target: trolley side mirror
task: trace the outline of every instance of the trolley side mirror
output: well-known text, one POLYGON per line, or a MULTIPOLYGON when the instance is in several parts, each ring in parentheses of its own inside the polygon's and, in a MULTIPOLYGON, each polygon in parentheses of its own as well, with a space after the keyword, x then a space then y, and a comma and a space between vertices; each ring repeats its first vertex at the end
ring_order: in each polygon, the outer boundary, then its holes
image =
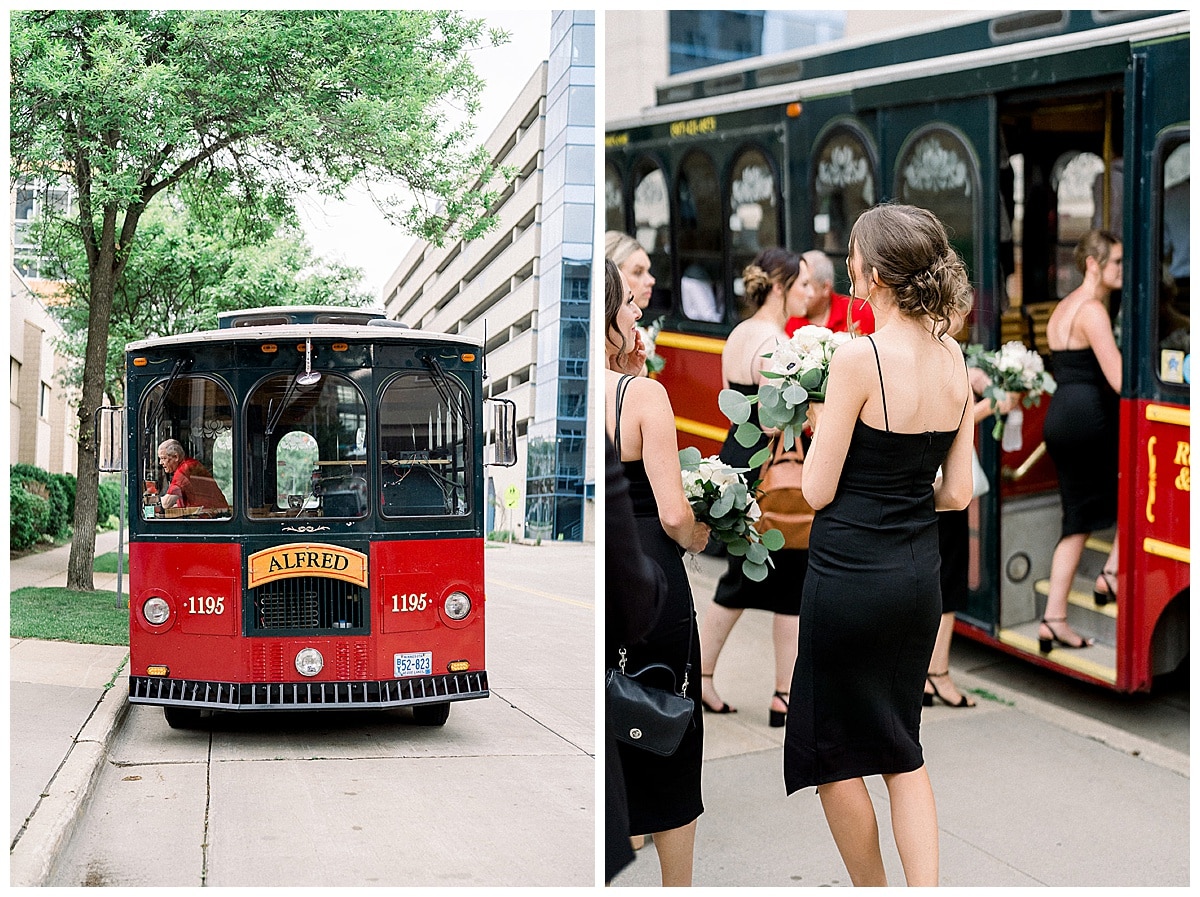
POLYGON ((125 408, 118 406, 102 406, 96 410, 94 430, 97 448, 97 460, 99 472, 119 472, 124 469, 123 456, 123 440, 125 429, 125 408))
POLYGON ((513 400, 492 398, 485 400, 485 404, 490 410, 491 415, 488 430, 493 451, 491 460, 484 462, 490 466, 513 467, 517 461, 516 406, 513 400))

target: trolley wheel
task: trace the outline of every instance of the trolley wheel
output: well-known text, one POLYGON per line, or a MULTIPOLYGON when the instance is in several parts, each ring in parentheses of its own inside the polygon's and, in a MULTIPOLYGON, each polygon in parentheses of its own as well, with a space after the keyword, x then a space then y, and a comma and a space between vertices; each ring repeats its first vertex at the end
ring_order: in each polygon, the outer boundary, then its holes
POLYGON ((441 726, 445 724, 448 718, 450 710, 450 702, 442 703, 414 705, 412 709, 415 724, 425 726, 441 726))
POLYGON ((199 709, 167 705, 163 707, 165 720, 172 729, 189 729, 198 727, 201 719, 201 713, 199 709))

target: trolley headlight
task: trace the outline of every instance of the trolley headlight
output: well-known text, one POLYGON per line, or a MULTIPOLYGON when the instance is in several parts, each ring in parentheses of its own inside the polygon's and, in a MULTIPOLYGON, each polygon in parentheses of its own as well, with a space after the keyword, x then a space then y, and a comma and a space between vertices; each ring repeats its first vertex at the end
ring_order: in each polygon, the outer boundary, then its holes
POLYGON ((443 609, 447 617, 456 621, 461 621, 471 612, 471 602, 468 596, 464 592, 456 591, 446 597, 444 602, 443 609))
POLYGON ((317 675, 323 668, 324 662, 323 657, 317 649, 309 647, 299 651, 295 660, 295 665, 297 672, 304 676, 309 677, 317 675))
POLYGON ((161 625, 170 617, 170 606, 164 598, 156 596, 152 596, 144 602, 142 608, 143 614, 146 620, 153 625, 161 625))

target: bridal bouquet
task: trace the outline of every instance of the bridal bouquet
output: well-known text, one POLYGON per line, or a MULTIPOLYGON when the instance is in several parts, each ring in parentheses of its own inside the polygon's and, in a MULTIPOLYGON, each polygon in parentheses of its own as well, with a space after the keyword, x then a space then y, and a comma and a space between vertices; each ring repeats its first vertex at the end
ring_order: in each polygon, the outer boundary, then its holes
MULTIPOLYGON (((1053 394, 1056 388, 1056 381, 1045 369, 1041 356, 1035 351, 1027 349, 1021 341, 1010 341, 994 352, 989 352, 979 345, 968 345, 965 352, 968 365, 978 368, 986 374, 991 382, 984 392, 984 396, 990 400, 994 410, 1007 392, 1023 392, 1022 405, 1027 408, 1039 403, 1043 394, 1053 394)), ((1021 430, 1023 422, 1023 411, 1018 406, 1005 416, 995 411, 996 422, 992 432, 993 439, 1001 440, 1004 451, 1018 451, 1022 446, 1021 430)))
POLYGON ((749 580, 760 581, 766 577, 769 552, 783 548, 783 534, 773 528, 761 534, 754 527, 761 513, 755 497, 755 484, 748 486, 742 474, 747 470, 728 466, 717 457, 702 458, 698 449, 689 446, 679 452, 684 492, 698 521, 710 525, 714 535, 724 543, 730 555, 743 558, 742 572, 749 580))
POLYGON ((660 316, 645 327, 636 325, 646 351, 647 374, 654 374, 662 371, 665 366, 665 359, 656 353, 656 342, 663 325, 663 317, 660 316))
MULTIPOLYGON (((851 333, 835 333, 827 328, 814 325, 806 325, 797 329, 790 339, 779 343, 771 354, 763 356, 770 359, 770 365, 761 372, 765 381, 756 396, 747 397, 733 389, 721 390, 718 400, 721 411, 736 425, 735 438, 743 447, 755 445, 762 432, 749 421, 751 406, 756 400, 759 404, 759 422, 762 427, 780 429, 783 433, 785 449, 793 448, 796 436, 805 423, 809 401, 824 402, 830 361, 836 348, 852 338, 851 333)), ((749 462, 752 466, 762 463, 766 456, 760 452, 749 462)))

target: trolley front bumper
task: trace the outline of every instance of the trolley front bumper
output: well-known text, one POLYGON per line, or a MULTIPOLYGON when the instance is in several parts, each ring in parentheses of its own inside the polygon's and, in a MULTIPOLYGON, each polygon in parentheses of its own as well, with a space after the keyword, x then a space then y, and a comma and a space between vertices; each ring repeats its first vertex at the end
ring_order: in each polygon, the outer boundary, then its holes
POLYGON ((488 697, 489 691, 486 670, 452 674, 373 681, 329 682, 236 683, 135 676, 129 677, 129 701, 133 703, 231 711, 302 710, 307 709, 383 709, 428 704, 444 703, 488 697))

